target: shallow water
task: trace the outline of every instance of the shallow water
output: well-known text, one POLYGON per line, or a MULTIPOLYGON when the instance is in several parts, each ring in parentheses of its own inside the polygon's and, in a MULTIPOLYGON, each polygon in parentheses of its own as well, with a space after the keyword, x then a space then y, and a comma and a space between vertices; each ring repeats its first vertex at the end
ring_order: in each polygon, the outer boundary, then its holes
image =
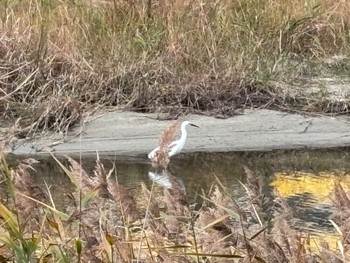
MULTIPOLYGON (((318 232, 332 232, 332 227, 328 220, 330 213, 330 197, 335 179, 350 184, 350 149, 333 149, 331 150, 279 151, 259 153, 199 153, 186 155, 182 154, 173 158, 169 167, 169 172, 178 179, 185 188, 189 198, 190 203, 196 203, 198 194, 208 191, 213 184, 218 180, 223 184, 237 201, 245 197, 245 190, 241 183, 246 183, 246 175, 242 166, 246 166, 253 171, 255 175, 261 177, 264 183, 264 194, 270 198, 271 202, 276 198, 282 198, 295 208, 295 217, 301 219, 305 223, 302 227, 318 232)), ((114 166, 119 183, 125 186, 137 196, 142 183, 151 186, 153 182, 148 173, 154 171, 146 157, 128 159, 127 157, 105 156, 99 156, 107 169, 114 166)), ((63 193, 72 191, 71 185, 64 173, 52 157, 34 157, 41 162, 33 165, 36 171, 33 175, 38 182, 43 184, 43 179, 49 185, 55 199, 59 202, 63 193)), ((83 157, 80 161, 85 169, 92 175, 96 157, 83 157)), ((169 186, 164 178, 157 178, 155 185, 160 188, 169 186)), ((14 166, 18 163, 20 158, 11 156, 9 163, 14 166)), ((62 162, 67 166, 69 166, 65 159, 61 158, 62 162)), ((80 158, 75 158, 78 162, 80 158)))

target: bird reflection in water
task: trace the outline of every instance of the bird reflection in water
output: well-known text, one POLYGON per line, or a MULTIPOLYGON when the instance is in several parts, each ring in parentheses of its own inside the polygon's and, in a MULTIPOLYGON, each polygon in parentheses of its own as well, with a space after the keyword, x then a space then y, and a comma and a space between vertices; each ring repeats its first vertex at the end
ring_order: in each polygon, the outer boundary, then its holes
POLYGON ((173 176, 170 172, 166 170, 161 170, 163 171, 153 171, 155 172, 149 171, 148 174, 150 180, 166 189, 174 189, 174 188, 178 189, 183 192, 181 193, 185 195, 186 195, 186 189, 183 181, 181 178, 173 176))

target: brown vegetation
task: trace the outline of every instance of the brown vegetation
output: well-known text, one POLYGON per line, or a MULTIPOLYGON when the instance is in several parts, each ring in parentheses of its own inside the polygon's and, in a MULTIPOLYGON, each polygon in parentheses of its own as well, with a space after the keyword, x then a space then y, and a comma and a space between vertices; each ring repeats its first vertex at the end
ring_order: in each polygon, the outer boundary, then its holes
POLYGON ((0 5, 0 105, 1 125, 13 125, 17 120, 16 133, 23 136, 47 129, 53 129, 64 133, 84 115, 103 106, 143 111, 166 111, 171 108, 176 110, 207 111, 217 115, 230 116, 235 113, 235 109, 246 106, 304 107, 306 103, 312 103, 308 110, 341 111, 344 107, 332 108, 318 100, 305 101, 303 97, 286 97, 280 84, 304 80, 314 76, 342 73, 348 70, 350 10, 349 1, 283 1, 277 0, 213 1, 126 1, 122 0, 98 1, 71 1, 37 0, 31 1, 3 0, 0 5), (343 59, 328 61, 335 55, 343 59))
POLYGON ((151 161, 153 167, 157 169, 166 169, 170 161, 169 156, 169 150, 170 152, 169 146, 175 139, 177 129, 181 119, 178 119, 170 124, 163 132, 159 140, 159 149, 156 153, 154 157, 151 161))
POLYGON ((97 157, 94 175, 89 175, 74 159, 68 158, 71 167, 67 168, 58 162, 72 182, 75 188, 63 211, 56 210, 55 197, 51 196, 49 189, 42 189, 32 180, 28 171, 32 166, 21 164, 16 168, 10 169, 2 155, 1 160, 1 179, 3 183, 1 193, 0 212, 1 230, 3 234, 0 238, 0 259, 18 262, 31 262, 35 260, 42 262, 201 262, 232 262, 233 258, 241 262, 350 262, 347 251, 348 237, 348 194, 338 184, 335 190, 334 198, 335 210, 333 224, 342 235, 338 242, 339 250, 332 250, 327 243, 316 249, 310 246, 310 237, 297 230, 291 207, 284 202, 276 200, 273 209, 262 193, 263 182, 246 167, 247 182, 245 187, 248 194, 237 203, 219 182, 213 185, 209 191, 201 195, 201 206, 196 208, 189 204, 184 190, 172 175, 167 172, 172 187, 161 192, 142 186, 143 200, 136 201, 127 189, 117 182, 114 170, 107 171, 97 157), (269 215, 274 212, 272 222, 269 215))

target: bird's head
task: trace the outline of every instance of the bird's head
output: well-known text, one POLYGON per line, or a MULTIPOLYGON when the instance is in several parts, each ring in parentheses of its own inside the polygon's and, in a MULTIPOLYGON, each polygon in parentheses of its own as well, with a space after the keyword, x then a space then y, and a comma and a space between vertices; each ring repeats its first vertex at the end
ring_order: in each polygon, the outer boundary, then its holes
POLYGON ((200 127, 188 121, 184 121, 182 124, 182 126, 187 127, 185 126, 190 125, 198 128, 200 127))

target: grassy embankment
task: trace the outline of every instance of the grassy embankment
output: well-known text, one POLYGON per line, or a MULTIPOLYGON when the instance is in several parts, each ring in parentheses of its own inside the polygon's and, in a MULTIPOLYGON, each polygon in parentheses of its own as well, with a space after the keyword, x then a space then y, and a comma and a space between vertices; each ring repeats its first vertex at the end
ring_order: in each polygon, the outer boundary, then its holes
POLYGON ((350 3, 346 1, 308 1, 254 0, 222 1, 123 1, 117 0, 101 1, 35 0, 31 1, 5 0, 0 3, 0 109, 2 124, 6 121, 8 126, 16 124, 11 131, 21 135, 32 134, 49 128, 64 132, 81 118, 83 114, 104 106, 146 111, 175 109, 180 111, 190 110, 195 111, 210 110, 213 114, 229 116, 234 114, 234 109, 245 106, 290 107, 314 111, 342 111, 343 107, 332 107, 316 98, 305 99, 301 96, 292 99, 285 95, 283 85, 299 83, 313 77, 341 75, 349 69, 350 62, 347 57, 350 49, 350 3), (339 59, 328 60, 337 54, 339 59))
MULTIPOLYGON (((0 37, 0 103, 1 125, 17 123, 11 131, 23 135, 47 129, 65 131, 89 111, 105 106, 147 111, 176 107, 181 110, 209 110, 216 114, 232 115, 235 108, 243 106, 260 106, 306 107, 311 110, 328 110, 316 100, 283 97, 283 84, 311 77, 342 75, 348 68, 350 3, 330 1, 295 1, 291 2, 266 0, 168 2, 142 1, 68 1, 40 0, 27 1, 5 0, 0 3, 1 32, 0 37), (345 59, 328 61, 333 55, 345 55, 345 59)), ((2 231, 0 252, 1 260, 11 259, 17 262, 29 262, 35 258, 45 262, 99 261, 108 262, 156 262, 201 262, 218 262, 226 257, 242 257, 243 262, 332 262, 349 259, 345 253, 329 250, 326 243, 315 252, 309 249, 310 239, 292 229, 293 221, 289 208, 282 204, 282 214, 277 210, 273 227, 269 222, 258 180, 248 171, 249 184, 246 204, 237 205, 225 192, 223 187, 214 187, 211 192, 202 194, 203 207, 195 210, 189 206, 181 189, 165 190, 159 197, 151 190, 143 189, 147 204, 137 204, 128 194, 126 189, 105 177, 108 173, 97 160, 96 177, 92 180, 73 160, 71 171, 66 171, 76 187, 65 212, 57 210, 48 190, 35 186, 23 165, 11 172, 1 157, 1 180, 7 183, 7 193, 2 192, 0 210, 2 231)), ((343 248, 348 243, 347 226, 349 199, 338 185, 335 192, 335 205, 337 209, 334 218, 340 233, 339 247, 343 248)))

